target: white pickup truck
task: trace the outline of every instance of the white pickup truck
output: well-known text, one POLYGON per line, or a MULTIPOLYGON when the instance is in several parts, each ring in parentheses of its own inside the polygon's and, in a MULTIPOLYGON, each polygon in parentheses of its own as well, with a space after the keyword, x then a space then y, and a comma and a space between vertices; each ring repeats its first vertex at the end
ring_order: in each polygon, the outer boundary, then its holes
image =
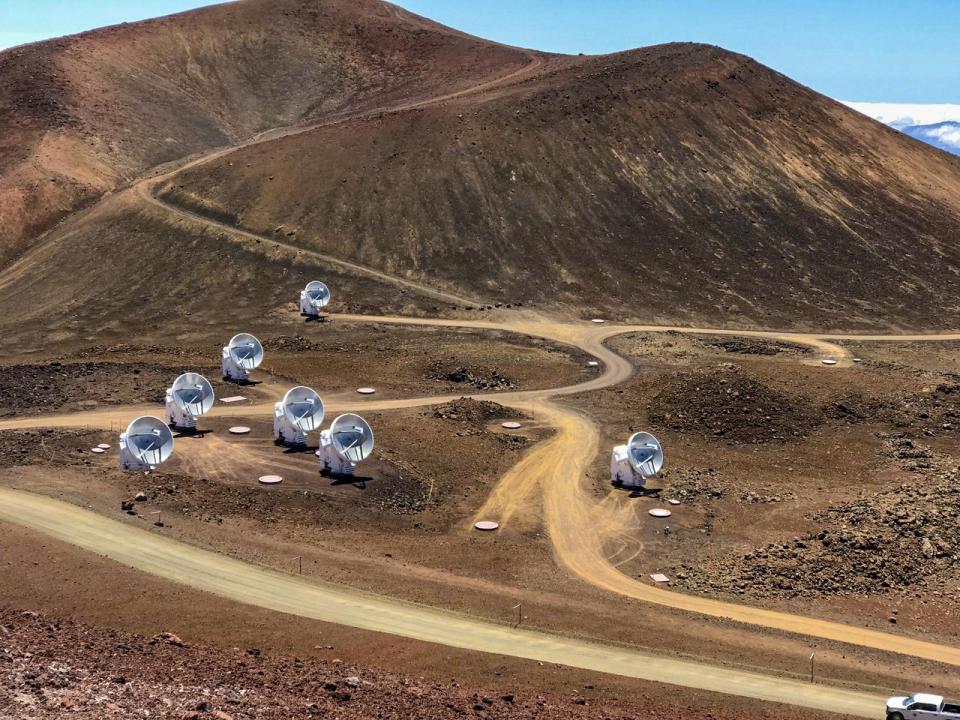
POLYGON ((942 696, 922 693, 918 693, 910 697, 898 696, 888 698, 886 706, 886 714, 887 720, 960 720, 960 703, 947 703, 942 696))

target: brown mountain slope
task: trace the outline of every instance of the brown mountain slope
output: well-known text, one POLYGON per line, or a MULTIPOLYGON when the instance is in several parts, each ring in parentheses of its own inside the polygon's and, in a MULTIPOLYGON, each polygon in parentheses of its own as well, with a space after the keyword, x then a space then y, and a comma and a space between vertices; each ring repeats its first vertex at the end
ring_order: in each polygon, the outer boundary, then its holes
POLYGON ((164 200, 263 233, 296 231, 296 242, 392 273, 433 280, 492 301, 530 298, 584 312, 610 312, 624 317, 788 327, 956 326, 960 224, 960 160, 914 141, 846 108, 745 57, 705 45, 672 44, 601 57, 552 60, 540 74, 492 94, 470 96, 412 111, 335 125, 251 147, 180 174, 159 190, 164 200))
POLYGON ((155 165, 241 140, 263 130, 402 99, 417 99, 472 86, 490 76, 525 66, 529 54, 465 35, 376 0, 247 0, 12 49, 0 53, 0 241, 0 268, 9 263, 32 239, 59 218, 155 165))

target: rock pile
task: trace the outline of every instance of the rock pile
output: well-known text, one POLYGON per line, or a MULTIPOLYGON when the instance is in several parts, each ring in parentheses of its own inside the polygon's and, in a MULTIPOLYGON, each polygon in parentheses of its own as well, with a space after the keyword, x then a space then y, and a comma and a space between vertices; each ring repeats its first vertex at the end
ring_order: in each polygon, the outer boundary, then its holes
POLYGON ((436 407, 433 412, 433 416, 441 419, 461 422, 483 428, 487 423, 500 419, 517 417, 518 413, 495 402, 462 397, 455 400, 436 407))
POLYGON ((669 380, 653 399, 648 416, 655 425, 663 426, 680 433, 712 437, 736 443, 752 443, 785 442, 804 437, 823 422, 824 416, 803 398, 785 394, 754 379, 741 375, 737 366, 728 366, 720 369, 680 373, 669 380))
POLYGON ((513 382, 495 369, 484 367, 466 367, 458 364, 454 361, 434 361, 429 367, 428 376, 432 379, 455 383, 459 385, 469 385, 481 390, 502 390, 514 387, 513 382))
POLYGON ((688 590, 785 597, 832 594, 865 595, 892 592, 914 595, 929 593, 960 598, 960 478, 956 470, 931 472, 930 483, 904 484, 897 488, 824 511, 813 518, 824 525, 821 530, 785 543, 773 543, 736 558, 703 568, 682 567, 680 584, 688 590))

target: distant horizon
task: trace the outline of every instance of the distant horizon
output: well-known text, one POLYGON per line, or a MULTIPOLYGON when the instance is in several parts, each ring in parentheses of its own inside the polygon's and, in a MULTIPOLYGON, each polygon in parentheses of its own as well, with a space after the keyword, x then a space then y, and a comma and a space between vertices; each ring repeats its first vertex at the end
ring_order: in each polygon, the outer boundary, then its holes
MULTIPOLYGON (((689 0, 668 6, 654 0, 605 0, 587 7, 575 0, 488 0, 481 6, 459 0, 399 0, 398 6, 453 28, 497 42, 550 52, 603 54, 670 42, 702 42, 745 54, 824 95, 846 102, 927 105, 960 104, 960 45, 955 42, 955 29, 960 27, 960 4, 944 0, 918 0, 908 6, 888 0, 840 2, 812 0, 800 6, 766 3, 761 0, 738 0, 720 5, 710 0, 689 0)), ((31 0, 30 4, 10 2, 0 5, 0 50, 126 22, 135 22, 220 3, 201 0, 31 0)))

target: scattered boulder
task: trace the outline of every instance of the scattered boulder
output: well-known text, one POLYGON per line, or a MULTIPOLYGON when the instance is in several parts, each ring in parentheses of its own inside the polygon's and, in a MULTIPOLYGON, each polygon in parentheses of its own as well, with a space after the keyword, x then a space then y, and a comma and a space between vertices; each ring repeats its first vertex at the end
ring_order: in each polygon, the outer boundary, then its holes
POLYGON ((168 632, 162 632, 152 637, 148 644, 152 645, 157 644, 166 644, 178 647, 186 647, 185 643, 175 634, 168 632))

